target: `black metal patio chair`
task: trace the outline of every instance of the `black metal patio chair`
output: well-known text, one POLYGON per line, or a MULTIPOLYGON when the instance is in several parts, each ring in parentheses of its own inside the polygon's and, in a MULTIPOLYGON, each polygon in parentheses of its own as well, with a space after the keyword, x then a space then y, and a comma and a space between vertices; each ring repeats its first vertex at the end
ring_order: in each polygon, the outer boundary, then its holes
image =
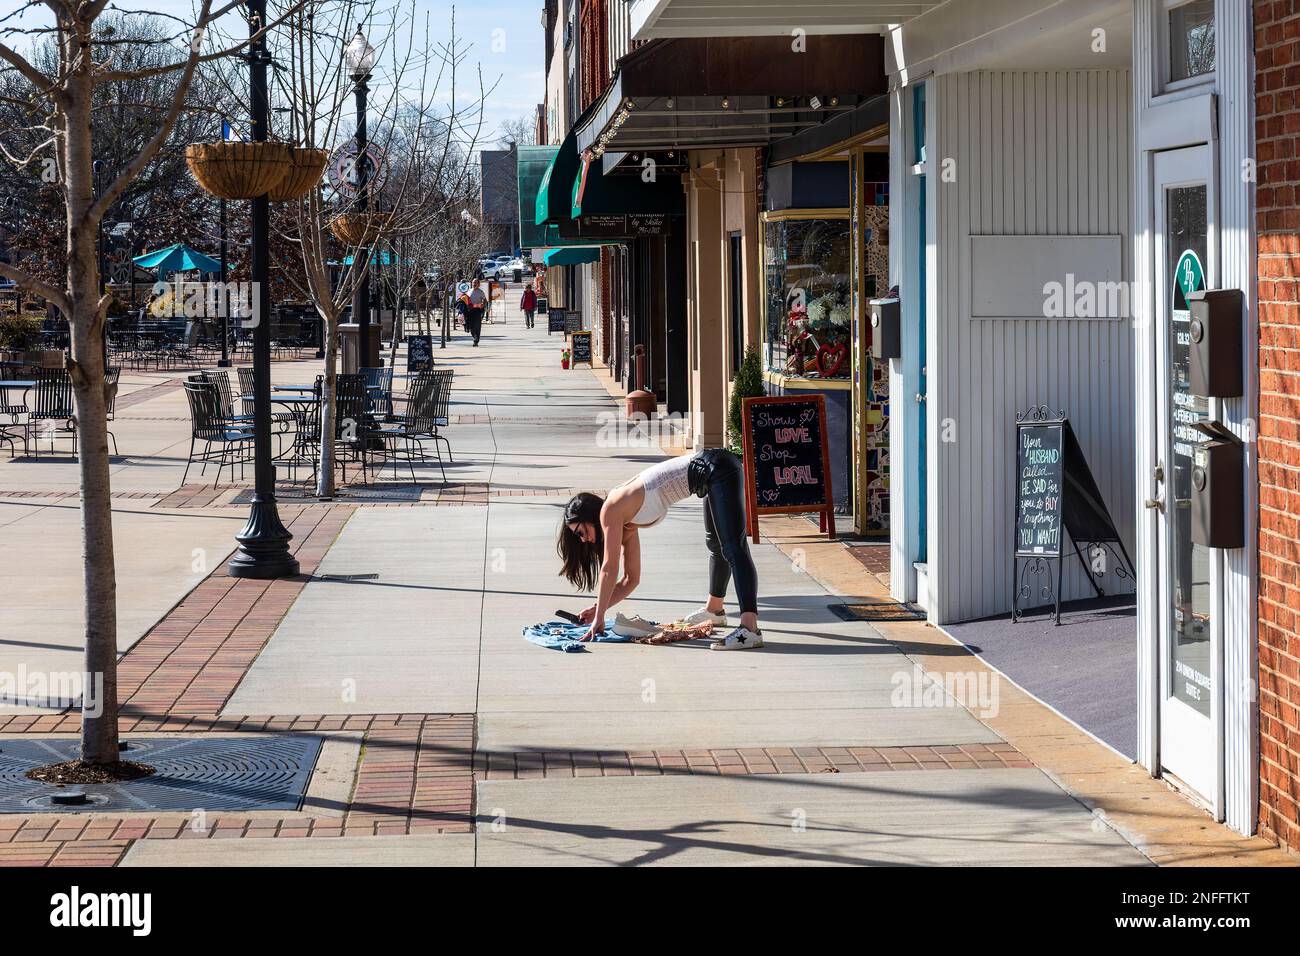
POLYGON ((193 375, 183 383, 189 405, 192 425, 191 445, 182 484, 186 481, 189 468, 195 460, 203 462, 201 474, 206 474, 206 464, 215 460, 218 466, 216 482, 220 483, 221 469, 229 465, 231 469, 231 479, 234 480, 234 465, 239 464, 243 476, 243 465, 251 460, 254 436, 252 428, 229 420, 224 413, 218 388, 215 384, 193 375), (198 442, 204 442, 204 449, 196 456, 198 442))
POLYGON ((30 430, 29 416, 31 411, 27 403, 27 389, 21 390, 0 388, 0 416, 9 420, 0 422, 0 443, 5 443, 9 445, 12 458, 16 453, 15 440, 21 436, 25 455, 29 446, 30 430))
POLYGON ((386 367, 372 368, 361 368, 359 372, 365 376, 367 391, 367 408, 371 415, 388 420, 393 416, 393 393, 392 395, 394 369, 391 365, 386 367))
POLYGON ((72 456, 77 457, 78 441, 72 383, 68 370, 64 368, 36 368, 33 375, 36 384, 32 391, 32 402, 29 413, 29 431, 33 433, 32 447, 38 459, 40 454, 39 441, 41 437, 49 438, 51 454, 55 449, 54 443, 56 438, 68 438, 72 444, 72 456))
POLYGON ((444 484, 446 484, 445 464, 438 448, 438 441, 446 443, 447 439, 439 434, 439 413, 443 413, 444 424, 454 370, 436 369, 420 373, 412 383, 406 406, 405 414, 395 417, 393 423, 372 428, 372 435, 384 441, 387 455, 394 463, 394 478, 397 478, 397 461, 407 462, 413 481, 418 481, 413 464, 430 460, 423 443, 432 441, 444 484))
MULTIPOLYGON (((246 418, 250 423, 253 419, 255 410, 255 403, 253 396, 255 389, 255 369, 250 366, 241 366, 236 369, 240 385, 241 407, 239 418, 246 418)), ((271 414, 272 423, 279 426, 282 432, 287 432, 295 421, 296 417, 292 411, 277 410, 273 404, 271 414)), ((232 414, 233 412, 233 396, 232 398, 232 414)))

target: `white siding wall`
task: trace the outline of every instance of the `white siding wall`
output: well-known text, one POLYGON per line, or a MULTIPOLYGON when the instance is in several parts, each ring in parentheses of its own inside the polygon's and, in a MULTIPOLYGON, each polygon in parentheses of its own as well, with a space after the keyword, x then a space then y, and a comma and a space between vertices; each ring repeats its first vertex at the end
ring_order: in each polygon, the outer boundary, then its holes
MULTIPOLYGON (((929 109, 936 112, 929 189, 935 220, 936 273, 928 336, 929 565, 935 604, 931 614, 940 624, 1002 613, 1011 608, 1015 413, 1034 404, 1047 404, 1068 414, 1113 517, 1133 554, 1134 422, 1132 330, 1128 320, 971 319, 971 235, 1122 235, 1123 276, 1131 278, 1131 91, 1127 70, 1064 70, 1060 71, 989 71, 940 76, 930 81, 929 109), (947 160, 956 180, 942 181, 947 160)), ((1067 567, 1066 599, 1091 593, 1077 566, 1067 567)), ((1132 587, 1108 574, 1102 585, 1109 595, 1132 587)), ((1065 276, 1045 275, 1043 281, 1064 281, 1065 276)))
POLYGON ((608 0, 609 24, 608 38, 609 46, 609 62, 611 73, 617 68, 617 60, 630 51, 630 31, 629 0, 608 0))

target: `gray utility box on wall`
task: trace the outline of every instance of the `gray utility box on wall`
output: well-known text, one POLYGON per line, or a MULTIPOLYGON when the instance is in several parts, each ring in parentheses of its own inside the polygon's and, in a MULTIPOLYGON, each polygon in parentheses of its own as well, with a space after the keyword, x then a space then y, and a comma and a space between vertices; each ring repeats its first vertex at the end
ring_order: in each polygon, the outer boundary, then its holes
POLYGON ((1243 362, 1242 315, 1244 296, 1239 289, 1194 291, 1186 296, 1191 316, 1189 330, 1190 348, 1189 383, 1191 394, 1208 397, 1237 397, 1243 394, 1243 362))
POLYGON ((1232 432, 1219 422, 1199 422, 1194 426, 1208 437, 1195 448, 1191 478, 1191 537, 1193 542, 1207 547, 1228 549, 1245 547, 1244 445, 1232 432))
POLYGON ((901 358, 901 313, 899 299, 895 298, 869 299, 869 318, 871 329, 871 346, 873 359, 901 358))

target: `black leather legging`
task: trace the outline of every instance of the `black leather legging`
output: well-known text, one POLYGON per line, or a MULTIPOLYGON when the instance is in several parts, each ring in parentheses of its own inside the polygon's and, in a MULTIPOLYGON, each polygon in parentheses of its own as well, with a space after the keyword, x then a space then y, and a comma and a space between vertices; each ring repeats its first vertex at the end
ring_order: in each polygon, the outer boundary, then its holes
POLYGON ((757 611, 757 572, 748 547, 746 531, 743 465, 737 456, 723 449, 709 449, 698 454, 706 459, 709 467, 704 512, 706 544, 710 553, 710 596, 725 598, 730 580, 734 580, 741 613, 757 611))

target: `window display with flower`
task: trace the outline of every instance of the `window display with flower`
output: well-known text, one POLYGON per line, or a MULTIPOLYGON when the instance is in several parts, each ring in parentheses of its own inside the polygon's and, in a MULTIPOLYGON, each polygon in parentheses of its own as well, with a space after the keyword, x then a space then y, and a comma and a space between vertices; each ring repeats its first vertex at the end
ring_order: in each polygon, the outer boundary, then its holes
POLYGON ((848 219, 771 218, 764 224, 767 303, 767 357, 769 370, 794 377, 846 380, 851 374, 849 345, 851 328, 850 280, 850 236, 848 219))

